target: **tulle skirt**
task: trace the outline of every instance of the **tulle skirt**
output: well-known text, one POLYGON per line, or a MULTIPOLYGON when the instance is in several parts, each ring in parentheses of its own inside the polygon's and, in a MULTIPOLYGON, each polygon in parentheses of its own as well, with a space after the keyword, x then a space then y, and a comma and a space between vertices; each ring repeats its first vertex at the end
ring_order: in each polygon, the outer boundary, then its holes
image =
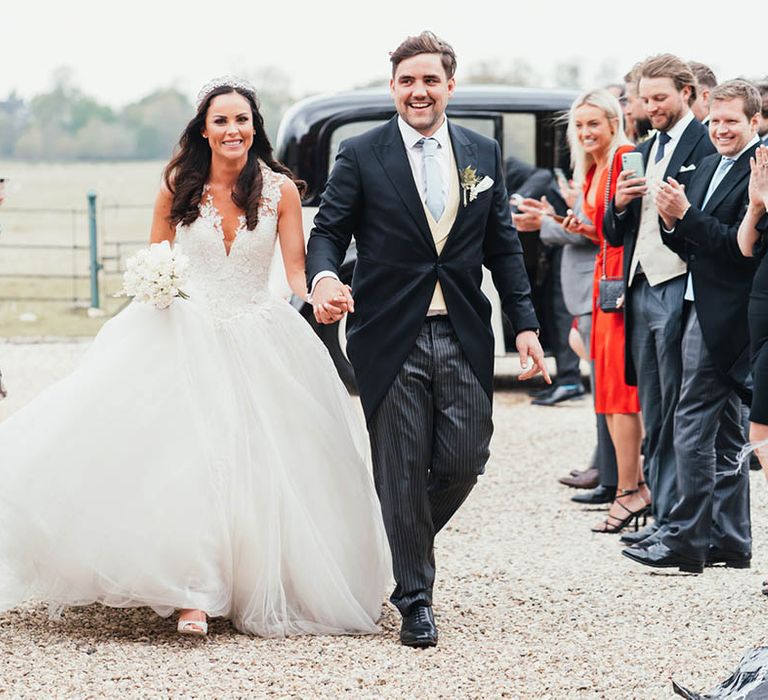
POLYGON ((133 303, 103 327, 77 370, 0 424, 0 610, 30 599, 45 600, 55 608, 99 602, 112 606, 150 606, 163 616, 178 608, 194 608, 231 619, 239 630, 262 636, 375 632, 385 592, 392 579, 389 553, 369 464, 367 438, 361 421, 339 381, 327 352, 305 321, 284 300, 274 299, 227 318, 216 318, 194 298, 161 311, 133 303))

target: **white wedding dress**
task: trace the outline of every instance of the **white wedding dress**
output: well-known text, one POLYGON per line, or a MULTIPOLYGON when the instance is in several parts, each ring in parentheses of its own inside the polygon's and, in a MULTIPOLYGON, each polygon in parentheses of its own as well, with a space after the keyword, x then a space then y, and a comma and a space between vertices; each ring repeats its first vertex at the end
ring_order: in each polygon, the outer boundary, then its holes
POLYGON ((230 618, 240 631, 265 636, 374 632, 392 575, 389 552, 369 466, 367 436, 326 351, 307 323, 286 301, 268 292, 268 273, 276 241, 276 212, 283 178, 263 165, 264 185, 258 227, 247 231, 243 217, 229 257, 224 248, 220 219, 208 196, 195 223, 177 228, 176 241, 189 258, 188 300, 178 299, 165 311, 133 302, 102 328, 77 370, 0 424, 0 611, 30 599, 47 601, 54 609, 97 602, 112 606, 149 606, 164 616, 178 608, 193 608, 230 618))

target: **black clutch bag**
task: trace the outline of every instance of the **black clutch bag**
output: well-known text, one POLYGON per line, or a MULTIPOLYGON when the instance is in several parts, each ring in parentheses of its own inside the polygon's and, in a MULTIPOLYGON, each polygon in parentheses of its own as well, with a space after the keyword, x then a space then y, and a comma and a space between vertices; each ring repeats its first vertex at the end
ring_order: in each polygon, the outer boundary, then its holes
MULTIPOLYGON (((598 305, 601 311, 608 313, 615 313, 623 311, 624 282, 622 277, 607 277, 606 270, 607 244, 604 238, 602 249, 602 274, 599 280, 598 295, 598 305)), ((613 167, 613 158, 612 156, 608 174, 604 198, 605 202, 604 211, 607 211, 610 197, 610 190, 613 167)))
POLYGON ((624 292, 624 283, 623 278, 617 278, 604 276, 599 280, 598 297, 598 303, 599 307, 602 311, 607 313, 614 312, 621 312, 623 304, 620 303, 624 292))

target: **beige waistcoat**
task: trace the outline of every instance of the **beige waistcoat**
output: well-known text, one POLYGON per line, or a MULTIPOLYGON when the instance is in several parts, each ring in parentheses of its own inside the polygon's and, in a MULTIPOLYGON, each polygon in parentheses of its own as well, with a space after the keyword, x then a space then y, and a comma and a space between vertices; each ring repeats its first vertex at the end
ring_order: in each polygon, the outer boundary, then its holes
POLYGON ((655 286, 686 273, 687 268, 686 263, 675 253, 665 246, 662 240, 659 224, 659 215, 655 204, 654 193, 657 185, 661 182, 675 149, 669 149, 662 160, 655 164, 650 157, 646 169, 646 179, 650 193, 642 198, 640 222, 636 244, 630 270, 628 284, 632 283, 639 264, 650 285, 655 286))
MULTIPOLYGON (((428 208, 423 204, 425 213, 438 255, 442 252, 449 233, 455 221, 460 203, 460 196, 457 167, 452 148, 449 146, 450 151, 449 184, 446 206, 440 219, 437 223, 428 208)), ((437 282, 429 308, 428 315, 447 314, 447 308, 439 282, 437 282)))

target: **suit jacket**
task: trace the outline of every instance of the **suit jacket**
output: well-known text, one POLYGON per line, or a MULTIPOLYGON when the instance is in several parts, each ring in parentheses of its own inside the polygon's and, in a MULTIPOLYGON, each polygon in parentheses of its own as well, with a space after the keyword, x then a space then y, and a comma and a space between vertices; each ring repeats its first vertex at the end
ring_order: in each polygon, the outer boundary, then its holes
POLYGON ((686 260, 692 277, 695 305, 704 341, 714 364, 745 401, 751 402, 751 391, 747 388, 749 369, 749 339, 747 309, 756 263, 755 258, 746 258, 741 254, 737 240, 737 232, 748 205, 749 159, 755 151, 750 148, 732 166, 702 209, 702 205, 710 183, 721 160, 719 154, 710 155, 700 162, 687 188, 687 195, 691 206, 682 219, 678 221, 672 233, 661 231, 665 244, 686 260))
POLYGON ((307 246, 307 280, 324 270, 337 272, 351 238, 355 237, 358 255, 352 285, 356 311, 347 318, 348 354, 354 369, 365 414, 369 421, 415 343, 426 315, 435 286, 439 280, 454 330, 471 367, 490 398, 492 391, 494 350, 490 303, 481 290, 482 266, 490 270, 503 307, 516 331, 538 328, 522 254, 522 248, 511 220, 500 149, 496 141, 449 122, 449 132, 459 175, 468 166, 493 179, 493 185, 465 206, 463 200, 441 254, 437 253, 395 117, 387 123, 342 143, 321 202, 307 246))
MULTIPOLYGON (((561 283, 566 309, 573 317, 592 313, 595 260, 600 247, 585 236, 565 231, 562 226, 549 217, 543 217, 540 234, 541 242, 553 246, 562 246, 563 250, 561 262, 561 283)), ((574 206, 574 212, 584 223, 591 223, 581 209, 581 197, 574 206)))
MULTIPOLYGON (((631 353, 631 339, 633 324, 630 301, 632 288, 626 286, 635 249, 640 222, 641 200, 636 198, 630 204, 621 218, 617 217, 614 200, 612 200, 604 217, 603 233, 608 243, 614 246, 624 246, 625 314, 625 370, 627 384, 637 385, 637 376, 631 353)), ((700 122, 694 119, 684 131, 675 148, 664 175, 664 179, 670 176, 687 186, 696 170, 697 164, 705 157, 715 152, 707 130, 700 122)), ((642 153, 644 162, 647 166, 651 149, 657 134, 634 149, 642 153)))

